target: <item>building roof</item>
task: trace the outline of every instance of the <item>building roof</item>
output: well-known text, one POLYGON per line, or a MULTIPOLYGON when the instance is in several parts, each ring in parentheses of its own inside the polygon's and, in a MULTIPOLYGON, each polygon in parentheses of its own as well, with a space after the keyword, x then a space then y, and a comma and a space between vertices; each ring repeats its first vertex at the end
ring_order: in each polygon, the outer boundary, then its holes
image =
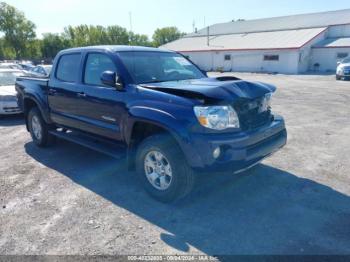
POLYGON ((297 49, 302 47, 314 38, 326 30, 326 27, 316 28, 294 30, 278 31, 253 33, 241 34, 235 34, 215 36, 209 36, 209 47, 207 44, 207 36, 187 38, 189 37, 182 38, 162 46, 162 48, 171 50, 184 52, 197 51, 227 50, 241 50, 286 49, 297 49))
MULTIPOLYGON (((332 25, 350 24, 350 9, 346 9, 342 10, 332 11, 327 12, 306 14, 295 15, 279 17, 259 19, 215 24, 209 27, 209 34, 212 35, 235 34, 272 31, 278 31, 296 29, 315 28, 326 27, 332 25)), ((186 35, 185 37, 203 36, 207 36, 207 28, 203 28, 196 33, 186 35)))
POLYGON ((329 38, 322 41, 318 43, 313 47, 315 48, 342 48, 347 47, 345 48, 350 48, 350 37, 344 37, 342 38, 329 38))

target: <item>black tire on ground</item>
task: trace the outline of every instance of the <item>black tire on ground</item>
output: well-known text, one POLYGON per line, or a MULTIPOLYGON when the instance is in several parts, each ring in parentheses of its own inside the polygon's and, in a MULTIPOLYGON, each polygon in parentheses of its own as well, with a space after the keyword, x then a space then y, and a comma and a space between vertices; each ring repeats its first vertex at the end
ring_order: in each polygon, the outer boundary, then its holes
POLYGON ((145 189, 151 196, 159 201, 164 203, 173 202, 186 196, 193 188, 195 177, 194 171, 189 167, 181 149, 171 137, 166 135, 154 135, 147 138, 138 146, 136 157, 136 168, 138 177, 145 189), (146 176, 145 159, 147 154, 155 151, 159 152, 165 156, 171 166, 172 176, 171 181, 167 189, 160 190, 153 186, 146 176))
POLYGON ((27 118, 29 130, 33 141, 37 146, 41 147, 45 147, 53 144, 55 140, 55 137, 49 133, 51 126, 46 123, 42 117, 41 113, 37 107, 33 107, 28 114, 27 118), (39 124, 41 131, 41 136, 36 135, 33 129, 33 118, 35 118, 37 124, 39 124))
POLYGON ((336 80, 341 80, 341 77, 338 75, 336 75, 336 80))

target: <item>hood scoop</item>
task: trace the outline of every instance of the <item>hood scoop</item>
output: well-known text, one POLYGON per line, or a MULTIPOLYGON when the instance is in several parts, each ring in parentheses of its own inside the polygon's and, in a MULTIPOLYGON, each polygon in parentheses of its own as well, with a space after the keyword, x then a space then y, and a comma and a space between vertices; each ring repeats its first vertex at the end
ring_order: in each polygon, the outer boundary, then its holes
POLYGON ((241 80, 241 79, 234 76, 218 76, 220 77, 215 77, 215 79, 222 82, 227 81, 236 81, 241 80))

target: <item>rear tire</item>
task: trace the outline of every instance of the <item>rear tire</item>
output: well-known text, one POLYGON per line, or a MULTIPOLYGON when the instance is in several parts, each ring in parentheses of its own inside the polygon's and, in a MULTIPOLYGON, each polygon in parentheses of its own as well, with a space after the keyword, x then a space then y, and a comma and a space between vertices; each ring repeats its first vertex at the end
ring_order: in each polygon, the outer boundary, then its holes
POLYGON ((193 187, 195 178, 194 172, 189 166, 180 148, 174 140, 170 136, 162 135, 155 135, 145 139, 138 147, 136 158, 136 166, 138 177, 147 192, 154 198, 161 202, 172 202, 186 196, 190 192, 193 187))
POLYGON ((33 107, 28 114, 27 118, 29 130, 30 133, 33 141, 37 146, 41 147, 45 147, 50 145, 54 143, 55 139, 55 137, 49 133, 50 127, 44 120, 38 108, 37 107, 33 107))

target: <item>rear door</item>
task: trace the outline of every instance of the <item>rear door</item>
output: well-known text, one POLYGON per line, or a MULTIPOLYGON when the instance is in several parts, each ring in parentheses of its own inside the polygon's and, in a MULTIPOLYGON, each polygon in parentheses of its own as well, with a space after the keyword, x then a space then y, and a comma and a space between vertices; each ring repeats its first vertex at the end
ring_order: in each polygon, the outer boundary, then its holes
POLYGON ((101 81, 101 76, 104 71, 118 72, 118 69, 112 57, 108 53, 98 52, 90 52, 85 55, 84 61, 85 61, 83 70, 82 89, 85 95, 82 99, 81 105, 84 109, 82 115, 86 124, 86 131, 105 137, 111 138, 115 140, 122 140, 121 129, 123 115, 127 114, 125 107, 126 90, 119 91, 114 87, 104 85, 101 81))
POLYGON ((64 54, 60 57, 56 67, 55 73, 49 82, 48 101, 51 112, 51 118, 57 123, 65 126, 79 129, 82 123, 81 116, 81 99, 83 95, 82 88, 78 83, 79 77, 81 74, 81 53, 70 53, 68 54, 64 54))

